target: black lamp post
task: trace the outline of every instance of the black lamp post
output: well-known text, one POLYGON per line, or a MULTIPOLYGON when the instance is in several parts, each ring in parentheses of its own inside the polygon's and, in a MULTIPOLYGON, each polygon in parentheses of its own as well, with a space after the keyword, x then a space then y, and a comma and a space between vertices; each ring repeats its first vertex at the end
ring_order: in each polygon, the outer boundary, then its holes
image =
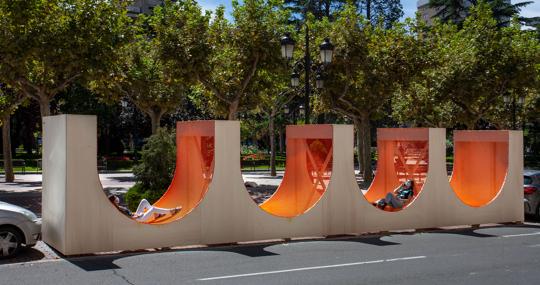
MULTIPOLYGON (((324 84, 324 67, 332 62, 334 46, 327 37, 319 47, 320 51, 320 63, 313 63, 310 54, 310 49, 309 26, 304 23, 305 29, 305 36, 304 57, 296 61, 292 64, 293 71, 291 75, 291 86, 296 87, 300 86, 300 73, 302 69, 305 74, 304 79, 304 104, 305 124, 309 124, 310 120, 310 102, 311 88, 310 75, 312 70, 315 71, 315 82, 316 88, 323 88, 324 84)), ((291 37, 289 33, 286 33, 281 39, 281 47, 282 57, 289 62, 293 59, 294 46, 296 42, 291 37)))

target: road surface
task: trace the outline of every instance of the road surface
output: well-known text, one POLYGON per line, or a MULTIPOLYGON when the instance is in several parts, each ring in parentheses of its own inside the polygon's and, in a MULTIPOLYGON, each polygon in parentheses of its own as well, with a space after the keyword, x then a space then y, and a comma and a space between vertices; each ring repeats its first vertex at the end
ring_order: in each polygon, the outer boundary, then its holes
POLYGON ((198 284, 202 285, 225 284, 386 284, 506 284, 540 284, 540 224, 528 223, 520 226, 508 225, 475 229, 466 229, 417 233, 397 233, 381 236, 299 241, 275 244, 173 250, 145 253, 136 253, 102 256, 91 256, 62 259, 51 259, 22 263, 10 263, 0 260, 0 285, 49 284, 198 284))

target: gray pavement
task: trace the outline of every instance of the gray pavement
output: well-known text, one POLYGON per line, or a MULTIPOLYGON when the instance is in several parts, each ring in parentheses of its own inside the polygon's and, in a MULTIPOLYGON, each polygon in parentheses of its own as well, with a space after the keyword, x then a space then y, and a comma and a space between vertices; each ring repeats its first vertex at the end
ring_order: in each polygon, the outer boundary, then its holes
POLYGON ((501 226, 476 229, 465 229, 424 233, 396 233, 385 236, 377 236, 304 241, 274 244, 173 250, 149 253, 135 253, 105 256, 91 256, 11 264, 0 261, 0 283, 5 285, 46 284, 245 284, 456 284, 537 284, 540 277, 540 224, 529 223, 521 226, 501 226))

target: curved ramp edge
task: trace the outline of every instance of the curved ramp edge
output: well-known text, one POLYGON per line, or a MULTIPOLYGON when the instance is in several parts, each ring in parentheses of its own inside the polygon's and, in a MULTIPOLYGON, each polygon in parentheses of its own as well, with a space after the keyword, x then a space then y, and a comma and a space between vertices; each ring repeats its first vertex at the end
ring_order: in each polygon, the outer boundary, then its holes
MULTIPOLYGON (((387 193, 392 193, 398 188, 407 180, 414 180, 414 195, 412 199, 403 209, 409 207, 421 193, 427 176, 429 164, 429 129, 407 128, 409 129, 387 129, 377 129, 377 137, 378 157, 376 174, 372 183, 365 194, 365 198, 370 204, 385 197, 387 193)), ((388 209, 388 206, 385 211, 398 211, 402 209, 388 209)))
POLYGON ((454 131, 454 162, 452 175, 450 181, 450 185, 459 199, 465 204, 472 207, 482 207, 488 204, 495 199, 502 189, 508 169, 509 141, 509 135, 508 131, 497 131, 488 130, 484 131, 454 131))
POLYGON ((261 209, 275 216, 290 218, 303 214, 314 206, 324 194, 328 186, 332 172, 333 140, 333 134, 332 125, 305 125, 303 126, 287 126, 286 133, 287 141, 286 145, 287 149, 286 163, 284 176, 282 181, 275 193, 266 201, 260 205, 261 209))
POLYGON ((212 180, 214 168, 215 128, 214 121, 194 121, 190 122, 177 122, 176 142, 177 148, 175 173, 170 186, 164 194, 153 206, 169 209, 181 206, 182 208, 180 212, 173 216, 168 216, 163 219, 154 220, 151 224, 161 224, 168 223, 183 218, 196 208, 203 199, 212 180))

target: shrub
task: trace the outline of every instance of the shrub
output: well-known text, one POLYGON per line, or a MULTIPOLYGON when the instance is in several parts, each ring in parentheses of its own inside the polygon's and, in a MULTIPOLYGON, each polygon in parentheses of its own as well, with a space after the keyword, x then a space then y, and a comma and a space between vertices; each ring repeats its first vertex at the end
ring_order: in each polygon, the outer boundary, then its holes
POLYGON ((134 167, 133 171, 137 183, 130 189, 126 195, 126 203, 131 210, 135 210, 141 199, 146 199, 151 203, 157 201, 164 193, 172 180, 174 172, 176 152, 175 139, 175 132, 165 128, 160 128, 155 134, 148 138, 145 145, 142 150, 140 163, 134 167))
POLYGON ((162 196, 164 191, 156 191, 148 190, 143 188, 141 183, 137 183, 132 187, 130 188, 125 197, 126 205, 130 210, 134 212, 137 208, 141 200, 144 199, 148 200, 152 204, 156 202, 162 196))

